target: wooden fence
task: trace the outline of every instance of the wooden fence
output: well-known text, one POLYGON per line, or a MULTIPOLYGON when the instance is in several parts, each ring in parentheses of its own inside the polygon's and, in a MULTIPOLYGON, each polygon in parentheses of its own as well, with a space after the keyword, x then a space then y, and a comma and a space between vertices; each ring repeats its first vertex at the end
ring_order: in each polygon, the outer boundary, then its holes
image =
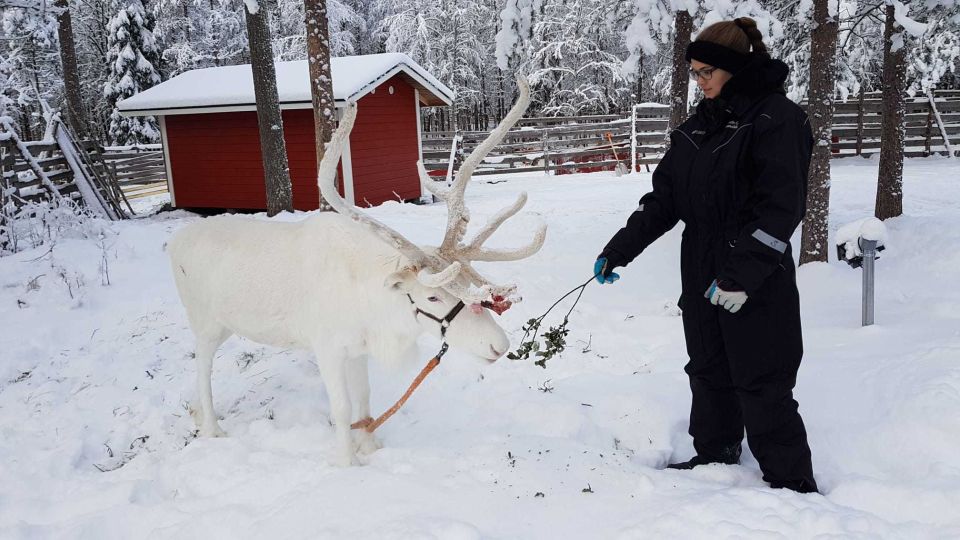
POLYGON ((160 144, 149 145, 118 147, 104 147, 103 156, 104 160, 111 169, 127 197, 131 199, 165 193, 167 192, 167 178, 162 149, 160 144))
MULTIPOLYGON (((882 101, 879 93, 866 93, 852 98, 844 103, 837 103, 833 120, 833 152, 836 157, 855 155, 868 156, 879 152, 882 117, 882 101)), ((919 96, 907 99, 905 114, 905 157, 922 157, 945 152, 945 144, 935 112, 927 96, 919 96)), ((960 142, 960 91, 936 91, 934 102, 948 140, 960 142)))
MULTIPOLYGON (((488 155, 481 167, 476 170, 475 175, 528 172, 553 172, 557 174, 612 169, 617 163, 617 158, 627 166, 630 161, 631 118, 617 115, 587 116, 522 119, 500 144, 488 155)), ((650 164, 658 162, 656 154, 661 151, 667 123, 666 107, 652 105, 638 108, 639 118, 636 122, 639 159, 637 163, 650 164)), ((427 132, 422 137, 424 166, 434 175, 446 175, 454 132, 427 132)), ((490 132, 462 132, 459 153, 468 153, 487 137, 490 132)))
POLYGON ((64 198, 84 204, 91 213, 110 219, 123 219, 134 212, 125 197, 121 188, 102 159, 101 148, 88 142, 78 141, 64 124, 58 120, 49 126, 50 139, 42 141, 23 141, 11 123, 0 120, 0 204, 4 219, 9 218, 11 209, 26 207, 32 202, 49 198, 64 198))
MULTIPOLYGON (((615 115, 522 119, 501 144, 494 148, 474 175, 531 172, 554 172, 558 174, 614 169, 619 160, 629 167, 631 160, 631 116, 615 115)), ((880 93, 865 93, 835 106, 832 150, 834 157, 867 156, 879 152, 882 115, 882 105, 880 93)), ((905 123, 905 155, 909 157, 927 156, 945 152, 944 139, 930 100, 924 96, 907 99, 905 123)), ((669 112, 668 106, 650 104, 636 107, 636 119, 633 123, 636 130, 637 169, 657 163, 663 151, 669 112)), ((426 132, 422 138, 424 165, 432 175, 443 176, 447 172, 454 132, 426 132)), ((937 91, 935 97, 936 107, 948 139, 960 141, 960 91, 937 91)), ((462 132, 462 144, 458 145, 458 157, 470 153, 490 132, 462 132)))

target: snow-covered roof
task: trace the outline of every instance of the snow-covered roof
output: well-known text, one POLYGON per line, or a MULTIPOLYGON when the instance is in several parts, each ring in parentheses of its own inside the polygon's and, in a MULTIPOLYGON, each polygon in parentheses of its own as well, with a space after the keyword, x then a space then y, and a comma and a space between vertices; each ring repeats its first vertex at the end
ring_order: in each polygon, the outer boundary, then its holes
MULTIPOLYGON (((125 116, 198 113, 255 110, 255 99, 252 72, 249 64, 191 70, 119 102, 118 109, 125 116)), ((338 106, 357 101, 390 77, 399 74, 419 91, 421 102, 427 105, 448 105, 452 103, 453 92, 404 53, 386 53, 369 55, 337 57, 331 59, 334 96, 338 106)), ((281 109, 308 108, 312 106, 308 65, 306 60, 275 63, 277 83, 281 109)))

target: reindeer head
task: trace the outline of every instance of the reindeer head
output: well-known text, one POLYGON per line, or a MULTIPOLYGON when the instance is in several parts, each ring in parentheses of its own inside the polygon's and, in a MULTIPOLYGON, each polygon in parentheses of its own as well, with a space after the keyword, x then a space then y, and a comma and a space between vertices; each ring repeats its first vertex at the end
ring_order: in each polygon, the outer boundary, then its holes
MULTIPOLYGON (((514 204, 500 211, 468 241, 464 241, 470 216, 464 200, 464 193, 474 171, 488 153, 503 140, 512 126, 521 118, 529 103, 529 86, 525 78, 518 77, 520 96, 503 121, 464 161, 451 187, 439 187, 427 174, 421 162, 416 163, 423 187, 447 205, 448 219, 446 233, 440 245, 434 248, 418 246, 394 230, 362 212, 342 199, 334 185, 336 168, 357 114, 356 104, 348 105, 319 166, 318 181, 322 196, 337 211, 362 225, 399 251, 409 261, 411 276, 415 268, 416 282, 422 287, 439 291, 435 294, 424 293, 424 298, 436 297, 446 306, 452 298, 464 303, 472 314, 489 316, 483 308, 501 313, 520 300, 515 284, 496 285, 481 276, 470 264, 475 261, 513 261, 531 256, 541 248, 545 239, 546 226, 541 223, 528 245, 511 249, 493 249, 482 247, 487 239, 509 218, 517 213, 526 203, 526 193, 521 193, 514 204)), ((508 346, 499 342, 490 344, 496 353, 502 354, 508 346)), ((396 284, 411 288, 412 282, 400 280, 396 284)), ((451 345, 454 333, 458 333, 451 324, 451 345)), ((421 302, 415 302, 418 308, 425 311, 421 302)))
POLYGON ((444 340, 453 347, 468 351, 479 357, 492 362, 501 357, 509 347, 509 339, 504 331, 493 319, 489 311, 476 304, 467 307, 463 301, 441 287, 432 287, 424 285, 420 280, 416 269, 406 268, 391 274, 384 283, 388 288, 406 295, 414 312, 416 320, 423 332, 444 340))

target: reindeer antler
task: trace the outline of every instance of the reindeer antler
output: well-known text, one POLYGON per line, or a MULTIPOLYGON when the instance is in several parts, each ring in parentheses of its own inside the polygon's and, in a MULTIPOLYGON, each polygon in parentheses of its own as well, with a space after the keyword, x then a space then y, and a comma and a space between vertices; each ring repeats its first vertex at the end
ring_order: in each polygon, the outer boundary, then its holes
POLYGON ((465 191, 474 171, 491 150, 499 144, 522 116, 529 105, 530 97, 529 85, 525 77, 518 75, 517 80, 520 94, 516 102, 502 121, 470 154, 461 165, 453 185, 446 189, 438 187, 429 177, 422 163, 418 161, 418 169, 424 188, 446 203, 448 211, 448 223, 445 236, 436 254, 445 261, 462 263, 460 274, 468 279, 451 281, 444 287, 465 301, 483 302, 488 301, 509 303, 520 299, 514 297, 516 285, 495 285, 482 277, 470 265, 470 261, 509 261, 523 259, 539 251, 545 241, 546 225, 541 223, 528 245, 511 249, 488 249, 482 247, 483 243, 508 219, 517 213, 527 202, 526 192, 521 193, 515 203, 499 212, 465 245, 463 241, 470 218, 469 211, 464 201, 465 191))
POLYGON ((361 212, 343 199, 335 186, 336 170, 357 115, 357 104, 348 104, 337 128, 333 134, 318 168, 318 185, 323 198, 339 213, 362 225, 393 247, 409 260, 410 264, 420 269, 419 279, 426 285, 433 287, 443 286, 457 277, 460 272, 460 263, 454 261, 447 263, 428 253, 396 231, 375 219, 361 212))
POLYGON ((417 165, 423 187, 446 203, 448 210, 448 224, 443 242, 433 253, 427 252, 390 227, 363 213, 342 199, 334 184, 336 169, 356 117, 358 107, 354 104, 348 105, 318 167, 318 183, 322 196, 335 210, 362 225, 400 252, 411 264, 419 269, 418 280, 429 287, 443 287, 466 303, 481 303, 501 313, 520 298, 515 297, 516 285, 495 285, 484 278, 470 265, 470 261, 509 261, 523 259, 537 252, 545 241, 546 225, 541 223, 528 245, 510 249, 491 249, 483 247, 483 243, 509 218, 516 214, 527 202, 527 193, 521 193, 515 203, 499 212, 465 245, 463 241, 469 222, 469 212, 464 201, 465 191, 474 171, 490 151, 504 139, 508 132, 522 116, 529 103, 529 85, 524 77, 518 76, 519 98, 498 127, 472 151, 462 164, 451 187, 444 189, 435 185, 419 160, 417 165))

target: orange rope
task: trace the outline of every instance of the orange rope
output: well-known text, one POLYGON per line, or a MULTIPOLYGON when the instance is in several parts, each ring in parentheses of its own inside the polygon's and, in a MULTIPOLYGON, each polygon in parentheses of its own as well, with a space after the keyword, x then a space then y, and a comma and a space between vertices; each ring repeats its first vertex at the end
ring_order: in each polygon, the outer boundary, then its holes
POLYGON ((425 366, 411 384, 404 394, 394 405, 375 420, 369 417, 359 420, 351 425, 351 429, 364 429, 369 433, 371 433, 397 412, 426 377, 440 362, 440 357, 434 357, 425 366))

